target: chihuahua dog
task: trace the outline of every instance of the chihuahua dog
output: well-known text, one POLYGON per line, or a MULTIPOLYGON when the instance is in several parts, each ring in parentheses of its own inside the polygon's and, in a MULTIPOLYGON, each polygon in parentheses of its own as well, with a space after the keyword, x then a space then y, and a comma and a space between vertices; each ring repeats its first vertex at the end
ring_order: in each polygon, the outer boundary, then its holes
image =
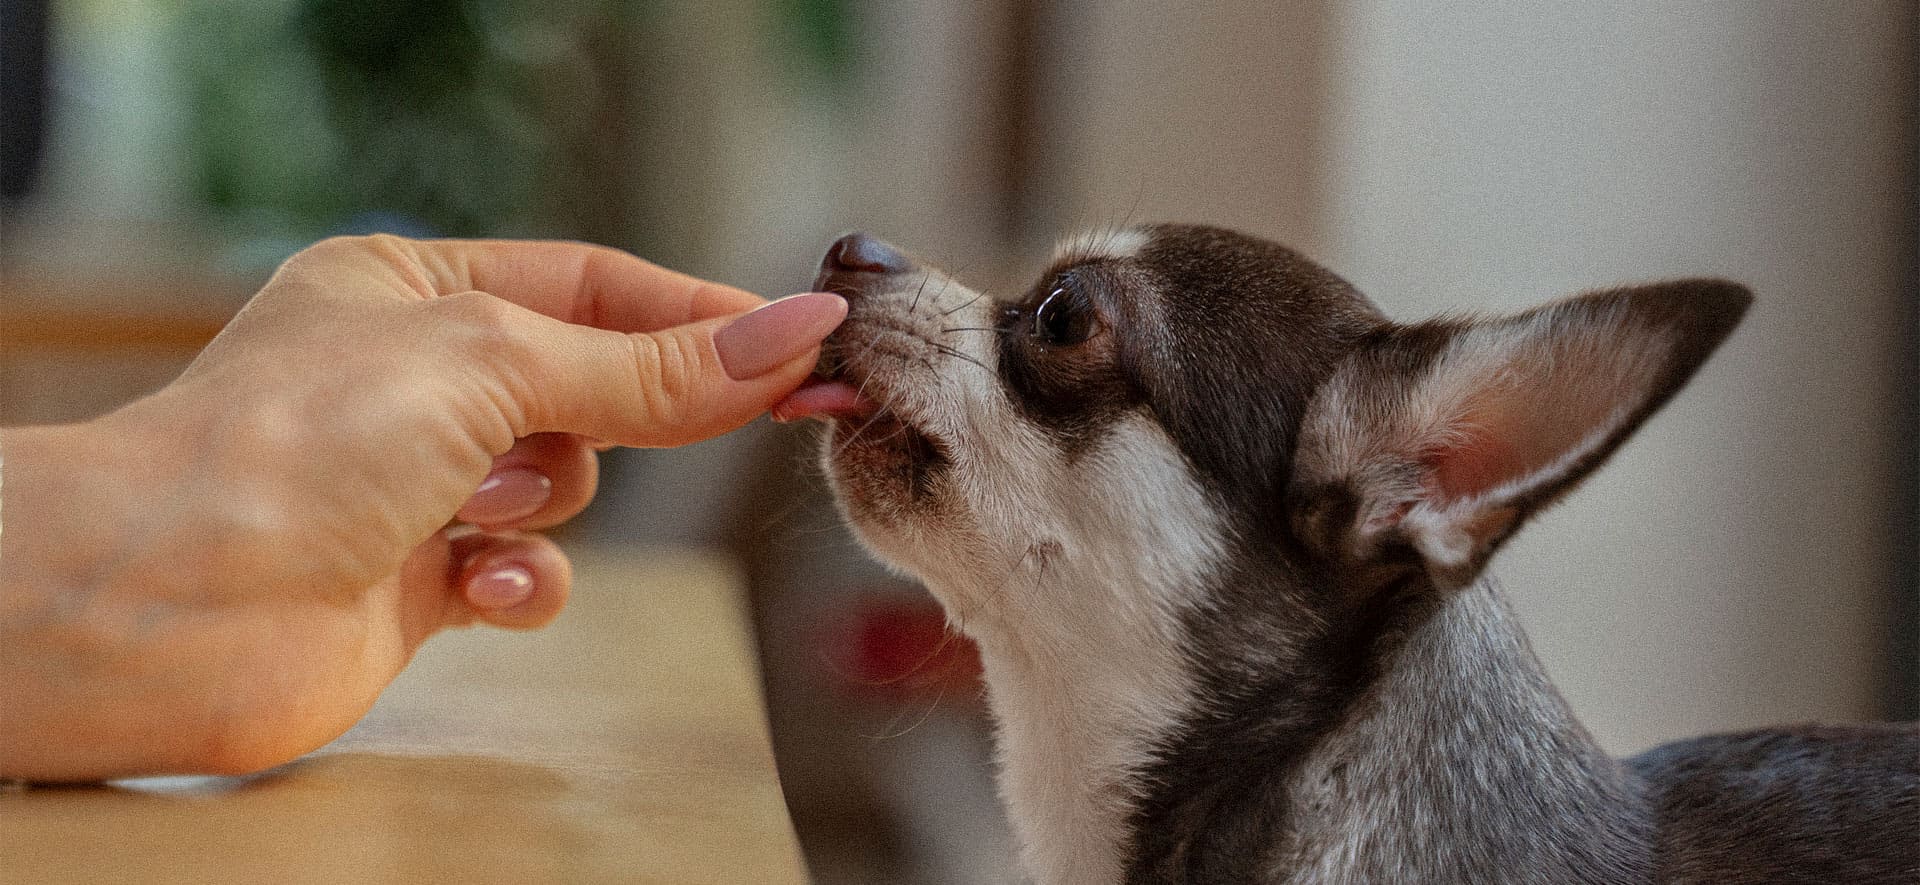
POLYGON ((815 287, 848 297, 850 318, 828 342, 820 374, 774 410, 778 418, 826 418, 825 463, 839 503, 863 542, 883 560, 923 580, 980 651, 997 732, 1001 786, 1029 874, 1040 883, 1882 883, 1920 878, 1920 729, 1908 725, 1810 726, 1693 738, 1623 761, 1604 755, 1548 681, 1499 592, 1480 577, 1489 558, 1528 517, 1575 486, 1681 387, 1742 318, 1751 296, 1729 281, 1693 279, 1589 293, 1506 318, 1395 324, 1340 277, 1273 243, 1214 228, 1161 224, 1071 242, 1026 293, 988 298, 877 239, 854 233, 830 247, 815 287))

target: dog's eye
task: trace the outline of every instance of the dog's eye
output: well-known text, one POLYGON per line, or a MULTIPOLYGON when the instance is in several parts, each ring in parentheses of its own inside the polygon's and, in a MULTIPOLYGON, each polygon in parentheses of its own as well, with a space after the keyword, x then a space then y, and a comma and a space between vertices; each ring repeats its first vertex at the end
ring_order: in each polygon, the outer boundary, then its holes
POLYGON ((1069 346, 1086 341, 1094 331, 1094 311, 1087 297, 1069 280, 1050 291, 1034 311, 1032 335, 1047 346, 1069 346))

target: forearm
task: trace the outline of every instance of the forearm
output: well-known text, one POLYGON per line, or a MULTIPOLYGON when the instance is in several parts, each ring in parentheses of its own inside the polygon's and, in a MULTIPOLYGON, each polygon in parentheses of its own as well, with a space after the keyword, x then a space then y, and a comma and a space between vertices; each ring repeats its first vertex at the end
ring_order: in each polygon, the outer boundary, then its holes
POLYGON ((136 574, 144 553, 134 514, 146 496, 162 491, 150 474, 166 469, 157 453, 136 451, 133 442, 96 423, 0 431, 0 742, 0 776, 48 780, 80 780, 167 769, 206 740, 202 734, 179 726, 200 716, 181 716, 179 693, 161 690, 171 680, 154 665, 172 657, 152 654, 151 645, 166 640, 164 604, 147 595, 136 574))

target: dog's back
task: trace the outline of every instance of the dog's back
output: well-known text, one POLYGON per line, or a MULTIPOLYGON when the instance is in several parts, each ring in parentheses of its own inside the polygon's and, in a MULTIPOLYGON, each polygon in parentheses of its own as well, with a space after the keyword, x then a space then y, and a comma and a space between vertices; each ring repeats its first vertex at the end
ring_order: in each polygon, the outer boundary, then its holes
POLYGON ((1805 726, 1705 736, 1660 746, 1627 762, 1645 779, 1657 823, 1657 882, 1674 883, 1792 882, 1867 885, 1920 882, 1920 724, 1805 726))

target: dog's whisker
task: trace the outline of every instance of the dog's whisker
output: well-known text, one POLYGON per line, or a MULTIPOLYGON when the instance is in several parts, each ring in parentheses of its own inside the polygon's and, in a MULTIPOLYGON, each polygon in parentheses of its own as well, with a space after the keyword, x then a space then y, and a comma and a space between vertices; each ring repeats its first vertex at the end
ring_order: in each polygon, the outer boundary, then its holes
POLYGON ((945 651, 958 636, 952 630, 944 630, 941 639, 937 645, 904 672, 894 677, 877 680, 864 680, 865 685, 882 686, 896 684, 919 674, 945 651))
POLYGON ((977 359, 958 350, 943 344, 930 342, 935 349, 948 356, 975 365, 990 375, 994 374, 993 369, 977 359))
MULTIPOLYGON (((934 696, 926 708, 915 722, 903 729, 890 734, 872 735, 866 735, 868 739, 877 741, 898 739, 917 730, 926 723, 942 704, 946 690, 946 684, 942 681, 934 696)), ((897 722, 899 717, 897 716, 893 721, 897 722)))
POLYGON ((886 409, 882 408, 846 437, 833 453, 831 457, 838 457, 845 453, 846 449, 859 440, 860 435, 877 423, 887 413, 886 409))
MULTIPOLYGON (((877 348, 881 341, 880 336, 872 336, 855 357, 842 361, 842 367, 859 365, 865 362, 868 356, 877 348)), ((856 398, 864 397, 868 386, 872 382, 872 373, 867 373, 863 377, 856 393, 856 398)))
POLYGON ((891 440, 904 434, 908 428, 903 423, 894 430, 881 438, 867 441, 871 444, 877 445, 891 440))
MULTIPOLYGON (((850 447, 861 440, 861 435, 883 419, 896 413, 891 395, 882 392, 874 395, 878 407, 875 413, 837 445, 829 457, 839 457, 850 447)), ((856 390, 856 399, 865 399, 868 395, 868 390, 873 378, 869 373, 862 381, 856 390)), ((900 428, 880 439, 870 442, 881 443, 891 439, 906 430, 906 426, 902 424, 900 428)), ((868 350, 872 350, 879 342, 877 339, 869 344, 868 350)))
MULTIPOLYGON (((911 316, 917 311, 917 307, 920 302, 921 297, 924 293, 927 285, 931 280, 933 275, 932 271, 926 271, 922 276, 914 297, 907 311, 907 315, 911 316)), ((939 297, 936 293, 936 302, 939 297)))
MULTIPOLYGON (((944 277, 940 286, 929 303, 936 307, 944 297, 946 292, 953 285, 954 281, 952 277, 944 277)), ((910 310, 909 314, 911 317, 912 313, 910 310)))
POLYGON ((938 318, 943 318, 968 307, 985 297, 985 293, 976 293, 974 297, 955 307, 938 314, 938 318))

